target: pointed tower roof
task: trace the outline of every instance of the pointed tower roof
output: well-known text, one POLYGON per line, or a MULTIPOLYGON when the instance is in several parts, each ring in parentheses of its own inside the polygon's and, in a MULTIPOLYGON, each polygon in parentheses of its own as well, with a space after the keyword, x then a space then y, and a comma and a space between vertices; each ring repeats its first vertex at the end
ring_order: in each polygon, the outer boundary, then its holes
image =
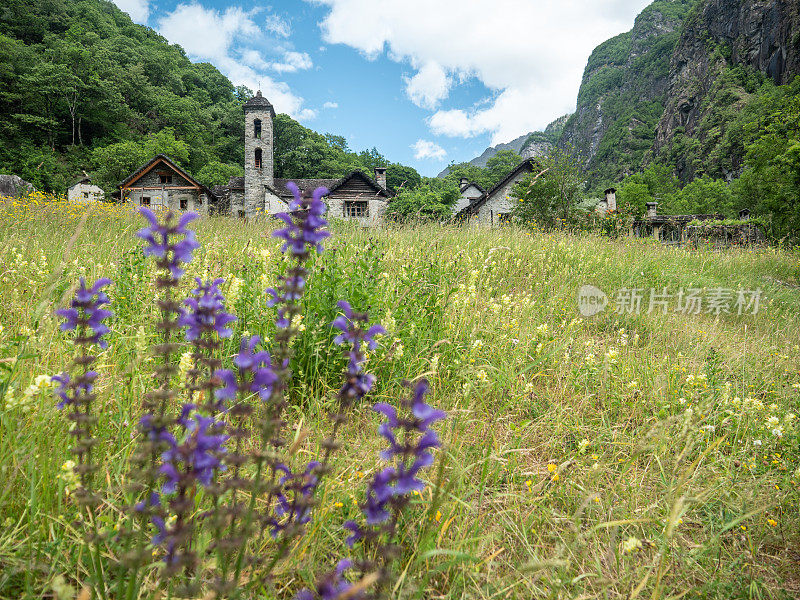
POLYGON ((245 111, 252 110, 269 110, 274 119, 275 113, 274 109, 271 103, 263 96, 261 91, 259 89, 254 96, 244 103, 243 108, 245 111))

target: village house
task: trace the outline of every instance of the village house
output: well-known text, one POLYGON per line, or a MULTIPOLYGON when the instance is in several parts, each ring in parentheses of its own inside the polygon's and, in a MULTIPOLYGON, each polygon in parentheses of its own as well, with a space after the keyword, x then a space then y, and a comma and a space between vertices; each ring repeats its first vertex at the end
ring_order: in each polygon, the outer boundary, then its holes
POLYGON ((217 200, 212 191, 198 182, 182 169, 171 159, 165 155, 160 154, 141 166, 131 175, 119 184, 119 196, 122 202, 129 202, 136 206, 146 206, 152 209, 161 208, 175 211, 191 211, 201 214, 209 214, 217 200))
POLYGON ((282 179, 274 177, 273 130, 274 109, 269 101, 259 92, 244 104, 245 128, 244 150, 245 154, 244 177, 231 177, 227 184, 216 186, 210 190, 195 180, 166 156, 159 155, 141 167, 118 186, 121 200, 140 206, 163 207, 176 211, 191 210, 203 214, 223 214, 241 218, 250 218, 259 215, 273 215, 286 211, 293 195, 286 186, 289 181, 294 181, 303 193, 310 193, 320 186, 329 190, 324 199, 329 208, 328 217, 354 221, 365 227, 374 226, 381 222, 389 200, 392 196, 387 187, 386 168, 375 168, 375 179, 360 171, 354 171, 339 179, 282 179))
MULTIPOLYGON (((541 171, 540 164, 534 159, 530 158, 522 161, 513 169, 496 185, 473 200, 466 206, 456 212, 455 218, 464 222, 492 227, 502 225, 510 219, 513 208, 512 190, 529 173, 541 171)), ((462 195, 467 188, 462 188, 462 195)))
POLYGON ((462 177, 459 184, 460 192, 460 197, 453 208, 453 214, 457 214, 462 210, 478 199, 486 193, 485 189, 475 182, 470 182, 467 178, 462 177))
POLYGON ((67 197, 70 202, 83 202, 102 201, 105 196, 104 190, 98 186, 92 184, 90 179, 84 171, 84 175, 72 186, 67 191, 67 197))

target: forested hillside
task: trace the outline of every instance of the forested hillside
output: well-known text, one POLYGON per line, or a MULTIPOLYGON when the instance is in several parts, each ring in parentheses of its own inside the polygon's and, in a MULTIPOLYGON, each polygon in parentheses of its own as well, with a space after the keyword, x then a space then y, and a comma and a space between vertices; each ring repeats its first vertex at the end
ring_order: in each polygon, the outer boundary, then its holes
MULTIPOLYGON (((172 44, 148 27, 134 24, 129 17, 108 0, 5 0, 0 7, 0 172, 17 174, 40 189, 63 191, 86 169, 109 191, 142 162, 160 152, 170 155, 205 184, 213 185, 243 172, 243 122, 241 106, 252 90, 235 86, 210 63, 192 63, 180 47, 172 44)), ((350 152, 343 138, 322 135, 305 128, 283 114, 276 121, 276 176, 297 177, 309 176, 337 177, 355 168, 370 170, 376 163, 389 163, 375 150, 359 153, 350 152)), ((389 165, 389 184, 418 183, 419 175, 409 167, 389 165)))
POLYGON ((600 181, 615 181, 640 169, 644 163, 646 154, 653 146, 656 125, 663 114, 670 71, 670 59, 679 38, 683 22, 698 0, 656 0, 637 16, 633 29, 608 40, 595 49, 588 60, 577 100, 577 108, 566 124, 559 143, 562 148, 568 148, 575 152, 587 171, 591 183, 596 185, 600 181))

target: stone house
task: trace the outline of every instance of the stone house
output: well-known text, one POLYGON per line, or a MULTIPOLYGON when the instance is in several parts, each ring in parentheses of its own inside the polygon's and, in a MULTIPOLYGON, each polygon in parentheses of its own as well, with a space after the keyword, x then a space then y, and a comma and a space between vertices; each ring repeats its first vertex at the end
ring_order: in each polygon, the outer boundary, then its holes
POLYGON ((513 169, 498 183, 456 214, 456 219, 473 224, 495 227, 503 224, 509 219, 514 206, 514 201, 511 196, 513 188, 528 174, 534 172, 539 173, 541 169, 540 165, 533 157, 522 161, 513 169))
POLYGON ((191 211, 201 214, 209 214, 218 200, 213 192, 195 180, 168 157, 162 154, 155 157, 140 167, 119 185, 119 196, 122 202, 129 202, 136 206, 147 206, 153 209, 158 208, 168 209, 175 212, 184 211, 191 211))
MULTIPOLYGON (((119 185, 119 197, 138 206, 161 206, 175 211, 192 210, 201 214, 217 213, 242 218, 250 218, 260 215, 274 215, 287 210, 293 195, 285 185, 293 180, 304 193, 310 193, 318 187, 327 187, 329 192, 324 199, 329 209, 328 217, 354 221, 365 227, 371 227, 379 224, 393 195, 387 188, 386 167, 375 168, 374 178, 360 171, 354 171, 339 179, 275 179, 274 174, 274 107, 259 91, 242 106, 245 120, 244 159, 244 177, 231 177, 226 185, 216 186, 211 190, 196 181, 166 156, 160 155, 143 165, 119 185)), ((475 191, 467 191, 469 199, 475 196, 475 191)))
POLYGON ((104 190, 98 186, 92 184, 89 176, 84 176, 77 181, 74 185, 67 189, 67 197, 70 202, 83 202, 102 201, 105 196, 104 190))
POLYGON ((231 178, 226 186, 218 186, 213 189, 222 213, 238 217, 248 218, 263 214, 272 215, 286 211, 292 195, 285 185, 293 180, 304 193, 310 193, 319 186, 329 188, 329 193, 324 199, 329 208, 328 217, 355 221, 364 226, 376 226, 382 219, 388 202, 392 196, 387 187, 385 168, 376 168, 374 179, 360 171, 354 171, 340 179, 275 179, 274 174, 274 134, 273 121, 276 113, 270 102, 258 91, 255 96, 247 101, 243 106, 245 122, 245 157, 243 178, 231 178))
POLYGON ((487 191, 475 182, 471 182, 466 178, 461 178, 459 186, 460 188, 460 197, 453 208, 453 215, 457 214, 462 210, 481 197, 487 191))

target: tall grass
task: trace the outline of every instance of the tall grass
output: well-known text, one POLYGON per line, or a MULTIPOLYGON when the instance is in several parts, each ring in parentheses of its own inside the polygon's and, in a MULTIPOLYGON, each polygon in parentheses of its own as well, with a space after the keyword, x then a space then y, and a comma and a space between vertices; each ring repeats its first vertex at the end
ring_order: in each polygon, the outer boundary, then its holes
MULTIPOLYGON (((800 412, 800 264, 797 254, 776 249, 687 252, 637 239, 614 241, 598 237, 439 227, 364 230, 337 223, 326 253, 314 259, 292 366, 297 376, 288 411, 302 454, 317 455, 316 440, 300 435, 305 428, 323 427, 326 411, 334 404, 344 361, 331 346, 334 299, 346 298, 389 330, 380 348, 369 356, 366 368, 377 376, 374 400, 398 396, 397 380, 426 376, 432 384, 432 403, 449 411, 437 488, 422 493, 401 523, 405 549, 393 594, 399 598, 628 598, 632 597, 789 598, 800 594, 798 559, 798 439, 793 414, 800 412), (620 288, 762 289, 763 304, 757 315, 616 314, 610 309, 588 320, 578 315, 576 293, 586 283, 610 293, 620 288)), ((108 459, 96 475, 96 488, 119 489, 123 462, 131 455, 138 400, 151 386, 150 332, 138 324, 155 314, 152 265, 144 261, 132 235, 141 223, 126 210, 69 208, 59 203, 0 204, 0 387, 7 385, 0 413, 0 598, 69 597, 80 590, 90 564, 83 539, 72 523, 77 512, 67 492, 70 435, 42 376, 60 372, 74 350, 58 332, 53 310, 64 305, 79 276, 112 278, 113 333, 97 364, 100 446, 108 459)), ((270 339, 275 333, 264 294, 285 267, 269 221, 200 220, 196 228, 203 247, 189 266, 185 295, 192 276, 223 276, 229 305, 238 318, 234 340, 246 333, 270 339)), ((320 503, 308 533, 296 543, 294 569, 276 572, 274 595, 288 598, 345 551, 341 523, 359 513, 360 490, 375 468, 377 416, 365 404, 339 434, 346 443, 333 459, 333 473, 317 492, 320 503)), ((233 342, 223 348, 226 357, 238 351, 233 342)), ((106 512, 109 530, 118 523, 106 512)))

